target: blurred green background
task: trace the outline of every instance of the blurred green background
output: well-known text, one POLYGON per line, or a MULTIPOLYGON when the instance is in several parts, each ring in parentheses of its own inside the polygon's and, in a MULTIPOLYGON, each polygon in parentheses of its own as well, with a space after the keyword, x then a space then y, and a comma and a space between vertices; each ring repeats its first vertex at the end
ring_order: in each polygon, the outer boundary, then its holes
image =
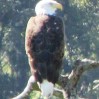
MULTIPOLYGON (((35 11, 34 10, 35 6, 38 1, 39 0, 0 0, 0 99, 8 99, 16 95, 22 91, 26 85, 28 79, 30 75, 30 69, 28 63, 27 57, 25 53, 24 43, 25 39, 25 29, 28 21, 30 17, 35 15, 35 11)), ((65 56, 64 63, 63 68, 64 66, 64 71, 61 73, 65 74, 71 70, 73 65, 72 65, 75 60, 78 59, 88 58, 96 60, 99 60, 99 0, 58 0, 59 2, 63 4, 64 8, 63 12, 59 14, 63 18, 65 26, 66 42, 67 45, 65 49, 65 56)), ((77 96, 80 97, 90 99, 99 99, 99 87, 96 86, 99 86, 99 68, 96 69, 89 72, 85 72, 80 80, 78 85, 77 88, 77 96)), ((38 98, 40 94, 38 91, 34 91, 36 92, 31 93, 29 99, 38 99, 38 98)), ((62 99, 61 95, 56 95, 59 99, 62 99)), ((56 98, 55 95, 53 99, 56 98)))

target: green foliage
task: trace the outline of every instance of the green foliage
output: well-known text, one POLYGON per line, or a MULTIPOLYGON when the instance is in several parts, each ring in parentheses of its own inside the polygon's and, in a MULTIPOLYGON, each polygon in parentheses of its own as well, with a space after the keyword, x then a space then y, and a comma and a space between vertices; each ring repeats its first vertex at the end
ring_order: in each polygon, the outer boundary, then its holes
MULTIPOLYGON (((36 91, 34 90, 30 95, 30 99, 42 99, 40 98, 45 99, 47 99, 45 97, 41 96, 41 95, 40 91, 36 91)), ((59 98, 63 99, 64 98, 60 95, 55 95, 51 98, 54 99, 61 99, 59 98)))
POLYGON ((97 60, 99 55, 95 53, 97 52, 95 51, 97 51, 98 54, 98 48, 97 50, 98 46, 97 47, 98 42, 98 39, 96 39, 99 35, 99 30, 97 30, 99 23, 99 19, 98 21, 99 16, 96 15, 96 13, 98 14, 97 8, 98 9, 99 2, 98 0, 94 1, 88 0, 71 0, 69 3, 70 6, 68 8, 66 12, 67 17, 66 24, 66 31, 68 46, 69 54, 70 58, 74 58, 72 60, 76 58, 77 59, 78 57, 82 58, 86 57, 87 58, 95 58, 93 59, 97 58, 97 60), (78 4, 82 4, 82 2, 85 2, 89 5, 84 6, 84 4, 82 8, 82 6, 77 6, 78 4), (96 2, 98 3, 95 3, 96 2), (71 12, 73 13, 70 13, 71 12))
MULTIPOLYGON (((35 5, 38 1, 39 0, 28 0, 30 1, 24 0, 1 0, 0 3, 0 99, 8 99, 8 98, 13 96, 22 91, 26 84, 28 79, 29 73, 29 69, 27 57, 25 53, 24 45, 25 31, 26 25, 29 18, 33 15, 35 15, 34 9, 35 5)), ((99 0, 57 0, 62 3, 64 7, 63 16, 65 27, 65 32, 67 40, 66 41, 67 46, 66 46, 65 50, 64 71, 66 72, 70 71, 70 68, 72 68, 72 64, 76 59, 81 58, 79 59, 85 58, 89 58, 97 60, 99 60, 99 0)), ((78 91, 82 93, 78 95, 84 97, 89 95, 90 97, 90 93, 94 96, 98 98, 99 98, 99 94, 98 96, 99 91, 99 87, 98 86, 95 90, 94 88, 99 84, 99 82, 92 82, 96 79, 99 79, 99 69, 97 69, 97 70, 89 72, 84 75, 79 83, 78 91), (85 91, 80 88, 84 85, 86 90, 85 91)), ((40 92, 36 91, 34 91, 30 96, 31 99, 35 99, 40 97, 40 92)), ((62 96, 57 94, 58 95, 55 94, 53 98, 60 97, 62 99, 62 96)))
POLYGON ((30 99, 39 99, 40 97, 40 91, 33 91, 30 95, 30 99))
POLYGON ((71 4, 74 5, 75 5, 79 8, 84 8, 88 5, 89 5, 90 0, 70 0, 71 4))

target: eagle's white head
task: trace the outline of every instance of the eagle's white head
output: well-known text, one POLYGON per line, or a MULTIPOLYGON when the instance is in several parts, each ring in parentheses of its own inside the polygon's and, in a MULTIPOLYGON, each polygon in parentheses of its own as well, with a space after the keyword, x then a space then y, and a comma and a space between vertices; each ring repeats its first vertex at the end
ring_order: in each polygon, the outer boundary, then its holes
POLYGON ((35 8, 36 15, 55 15, 57 9, 58 10, 59 9, 60 10, 64 9, 63 8, 61 4, 54 0, 42 0, 38 2, 35 8))

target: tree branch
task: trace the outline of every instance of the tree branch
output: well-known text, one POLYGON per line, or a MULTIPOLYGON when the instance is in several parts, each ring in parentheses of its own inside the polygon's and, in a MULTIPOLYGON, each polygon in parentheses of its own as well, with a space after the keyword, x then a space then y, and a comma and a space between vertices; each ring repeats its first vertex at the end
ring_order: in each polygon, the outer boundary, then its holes
MULTIPOLYGON (((54 92, 55 91, 62 93, 63 93, 64 99, 70 99, 71 96, 76 96, 76 87, 80 78, 85 71, 90 71, 88 70, 93 69, 99 67, 99 62, 97 61, 95 61, 87 59, 82 59, 84 60, 76 60, 75 64, 74 62, 74 67, 69 75, 63 76, 65 75, 61 75, 59 78, 60 83, 61 82, 62 89, 58 89, 54 88, 54 92)), ((11 99, 22 99, 26 98, 33 89, 33 84, 35 81, 34 76, 31 76, 28 81, 26 88, 24 89, 22 93, 17 96, 11 99)))
POLYGON ((64 94, 63 92, 64 98, 64 99, 68 99, 72 96, 76 96, 76 85, 77 85, 80 78, 85 71, 90 71, 88 70, 93 69, 99 67, 99 62, 87 59, 82 59, 84 60, 78 60, 74 63, 74 67, 70 74, 67 76, 69 77, 65 76, 67 77, 63 76, 60 76, 59 80, 61 81, 63 89, 64 89, 64 94))
POLYGON ((11 99, 22 99, 26 98, 33 89, 33 84, 35 81, 35 80, 34 76, 30 76, 30 77, 26 86, 22 93, 17 96, 11 99))

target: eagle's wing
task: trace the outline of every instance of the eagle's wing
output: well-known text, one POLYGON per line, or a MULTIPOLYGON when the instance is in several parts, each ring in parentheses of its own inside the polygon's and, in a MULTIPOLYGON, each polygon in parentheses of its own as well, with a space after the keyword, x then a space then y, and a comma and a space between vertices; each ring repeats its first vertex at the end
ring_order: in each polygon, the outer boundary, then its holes
POLYGON ((29 53, 31 49, 30 50, 31 45, 31 41, 35 35, 39 35, 38 34, 41 30, 42 27, 44 23, 44 19, 46 21, 48 18, 48 16, 45 17, 41 16, 42 17, 37 16, 35 17, 31 17, 28 22, 27 25, 25 39, 25 48, 27 56, 28 54, 29 53))
POLYGON ((36 26, 35 21, 35 17, 31 17, 28 22, 27 25, 25 39, 25 47, 26 53, 28 57, 30 67, 31 71, 31 72, 35 72, 37 71, 33 68, 34 62, 33 53, 32 49, 31 49, 33 45, 32 44, 32 40, 35 35, 35 29, 36 31, 35 26, 36 28, 35 24, 36 26))
POLYGON ((29 63, 31 70, 31 71, 34 75, 34 72, 36 72, 36 68, 35 70, 34 65, 35 59, 33 53, 34 53, 33 48, 34 46, 35 48, 35 43, 34 45, 33 41, 35 38, 35 36, 39 35, 39 33, 42 29, 41 28, 43 27, 44 21, 46 21, 48 18, 48 16, 34 16, 36 17, 31 17, 28 22, 27 24, 25 38, 25 47, 26 53, 28 57, 29 63))

